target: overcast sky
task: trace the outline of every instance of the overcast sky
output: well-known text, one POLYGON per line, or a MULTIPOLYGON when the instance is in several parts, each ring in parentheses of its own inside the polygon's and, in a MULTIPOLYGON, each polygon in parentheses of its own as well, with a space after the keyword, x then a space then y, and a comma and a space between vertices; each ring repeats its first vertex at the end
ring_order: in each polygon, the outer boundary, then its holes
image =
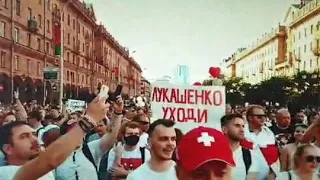
POLYGON ((147 78, 151 79, 167 75, 171 76, 174 68, 179 64, 184 64, 189 66, 190 70, 190 78, 192 82, 202 80, 208 76, 208 68, 211 66, 219 66, 222 60, 232 54, 237 48, 246 46, 266 32, 270 32, 272 27, 276 27, 283 20, 290 3, 296 0, 86 0, 93 3, 97 19, 104 24, 108 31, 124 46, 137 52, 132 55, 145 71, 143 75, 147 78))

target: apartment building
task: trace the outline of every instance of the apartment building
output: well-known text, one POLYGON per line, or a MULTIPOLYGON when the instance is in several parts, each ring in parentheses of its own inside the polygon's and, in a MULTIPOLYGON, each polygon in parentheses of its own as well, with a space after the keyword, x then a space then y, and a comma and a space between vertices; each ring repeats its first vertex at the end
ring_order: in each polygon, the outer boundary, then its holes
POLYGON ((107 32, 103 26, 96 24, 96 18, 92 6, 87 5, 77 0, 66 1, 62 0, 0 0, 0 11, 0 100, 1 102, 8 103, 12 101, 12 91, 19 89, 21 101, 29 101, 35 98, 41 103, 46 95, 48 101, 54 93, 51 85, 43 81, 43 69, 46 67, 59 67, 60 57, 55 55, 54 49, 55 47, 55 23, 61 23, 63 28, 62 37, 63 35, 64 83, 64 93, 67 98, 81 99, 85 100, 91 93, 95 93, 99 84, 106 84, 110 86, 111 90, 115 90, 117 83, 122 82, 124 87, 124 94, 131 95, 135 92, 139 91, 141 69, 138 63, 129 55, 128 50, 119 44, 111 34, 107 32), (121 75, 118 82, 115 79, 115 69, 119 69, 121 75), (105 58, 103 48, 107 48, 111 55, 105 58), (133 87, 137 91, 130 91, 133 87))

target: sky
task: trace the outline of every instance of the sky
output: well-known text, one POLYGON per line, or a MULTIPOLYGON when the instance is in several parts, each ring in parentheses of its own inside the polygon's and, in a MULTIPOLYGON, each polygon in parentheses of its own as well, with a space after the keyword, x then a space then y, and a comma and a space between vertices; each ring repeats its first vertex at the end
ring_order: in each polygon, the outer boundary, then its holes
POLYGON ((172 76, 174 70, 178 64, 183 64, 189 66, 190 76, 190 82, 201 81, 209 77, 208 69, 212 66, 219 67, 223 59, 228 57, 235 52, 237 48, 246 47, 264 34, 283 21, 290 4, 297 0, 86 0, 93 3, 96 17, 119 42, 122 46, 127 47, 132 51, 137 51, 131 55, 139 63, 143 70, 143 76, 150 80, 164 76, 172 76))

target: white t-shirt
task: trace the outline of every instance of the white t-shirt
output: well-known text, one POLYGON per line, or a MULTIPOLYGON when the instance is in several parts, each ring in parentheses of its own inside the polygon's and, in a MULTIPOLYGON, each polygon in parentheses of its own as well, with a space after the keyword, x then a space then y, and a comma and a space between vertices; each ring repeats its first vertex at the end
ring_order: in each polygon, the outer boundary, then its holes
MULTIPOLYGON (((132 151, 128 151, 124 149, 123 149, 122 153, 121 164, 124 168, 124 169, 128 171, 132 171, 135 169, 136 169, 142 165, 142 160, 140 148, 138 145, 136 149, 132 151)), ((115 156, 115 152, 112 147, 112 149, 109 151, 108 160, 108 166, 107 168, 108 170, 114 166, 115 156)), ((144 149, 145 157, 145 162, 149 161, 151 156, 149 151, 148 149, 144 149)))
MULTIPOLYGON (((141 154, 140 147, 136 146, 138 147, 136 149, 132 151, 128 151, 124 149, 123 148, 122 154, 121 163, 127 171, 128 170, 130 170, 125 168, 130 168, 130 162, 133 166, 138 165, 138 167, 131 167, 134 169, 138 168, 142 163, 142 159, 141 154), (139 164, 136 164, 137 163, 139 164)), ((109 170, 112 166, 113 167, 115 159, 115 152, 113 148, 109 151, 108 160, 108 165, 107 169, 109 170)), ((150 153, 148 149, 144 149, 145 157, 145 162, 149 161, 151 157, 150 153)))
POLYGON ((249 127, 247 123, 245 126, 245 138, 249 141, 255 144, 252 151, 257 155, 259 170, 258 176, 258 180, 267 178, 268 176, 270 167, 269 166, 260 149, 260 147, 266 147, 271 144, 275 144, 275 137, 272 131, 267 127, 262 127, 262 131, 258 134, 256 134, 252 132, 249 131, 249 127))
MULTIPOLYGON (((1 167, 0 168, 0 179, 3 180, 13 180, 14 177, 16 173, 20 168, 22 166, 3 166, 1 167)), ((39 180, 55 180, 54 174, 51 172, 48 173, 40 178, 37 179, 39 180)))
MULTIPOLYGON (((78 175, 79 180, 98 180, 98 178, 97 173, 95 168, 92 164, 85 156, 82 150, 82 146, 75 151, 57 168, 56 167, 55 174, 56 180, 76 180, 76 172, 78 175)), ((88 143, 88 145, 94 159, 96 165, 99 167, 100 161, 104 153, 100 147, 100 139, 88 143)))
POLYGON ((143 132, 140 137, 138 144, 138 146, 143 147, 148 147, 148 137, 149 137, 147 133, 143 132))
POLYGON ((176 165, 174 161, 172 161, 172 165, 167 171, 159 173, 160 172, 156 172, 150 169, 148 161, 135 170, 128 175, 126 180, 142 180, 148 178, 146 179, 155 180, 177 180, 175 165, 176 165))
MULTIPOLYGON (((300 180, 300 179, 295 172, 296 171, 291 170, 291 171, 288 172, 288 171, 278 173, 276 179, 277 180, 289 180, 289 172, 291 175, 291 180, 300 180)), ((318 178, 317 174, 314 174, 313 180, 317 180, 318 178)))
POLYGON ((5 156, 3 152, 3 151, 0 150, 0 166, 5 166, 6 164, 5 156))
MULTIPOLYGON (((242 151, 242 147, 239 147, 237 150, 233 151, 233 157, 235 161, 236 165, 236 167, 232 168, 232 180, 235 180, 246 179, 247 174, 246 171, 245 163, 244 163, 242 151)), ((259 172, 259 168, 258 163, 257 156, 254 152, 250 150, 251 156, 251 165, 248 171, 248 173, 257 173, 259 172)))

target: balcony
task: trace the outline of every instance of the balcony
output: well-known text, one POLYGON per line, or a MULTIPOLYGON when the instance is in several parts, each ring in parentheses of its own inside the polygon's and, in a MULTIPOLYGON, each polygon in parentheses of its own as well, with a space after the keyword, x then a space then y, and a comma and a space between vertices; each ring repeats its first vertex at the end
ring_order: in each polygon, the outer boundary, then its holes
POLYGON ((28 21, 28 30, 33 33, 36 33, 38 30, 38 24, 36 20, 32 19, 31 19, 29 20, 28 21))

